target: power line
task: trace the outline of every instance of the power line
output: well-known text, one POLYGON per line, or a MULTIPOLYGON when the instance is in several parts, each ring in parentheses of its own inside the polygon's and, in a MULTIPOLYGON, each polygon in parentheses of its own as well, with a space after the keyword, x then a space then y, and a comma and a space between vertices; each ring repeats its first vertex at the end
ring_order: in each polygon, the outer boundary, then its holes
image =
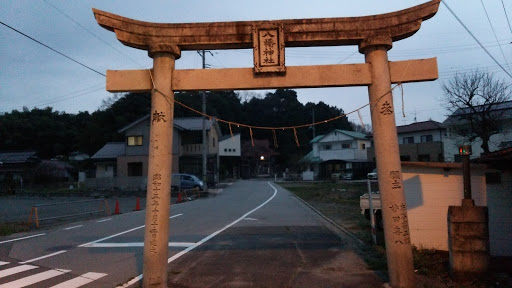
POLYGON ((101 38, 85 27, 61 10, 57 8, 57 7, 50 3, 46 0, 42 0, 67 18, 86 31, 93 36, 119 53, 126 57, 130 60, 137 65, 142 68, 143 66, 127 55, 123 53, 123 52, 116 48, 106 41, 101 38))
POLYGON ((12 27, 1 21, 0 20, 0 24, 1 24, 14 31, 37 43, 68 59, 102 76, 106 77, 106 75, 82 63, 64 54, 45 44, 37 40, 18 30, 12 27))
POLYGON ((446 2, 446 0, 442 1, 442 2, 447 8, 450 12, 464 28, 480 46, 492 59, 495 63, 499 65, 504 72, 510 77, 512 78, 512 74, 509 73, 492 55, 482 44, 467 27, 460 19, 452 10, 448 5, 446 2))
POLYGON ((502 3, 503 9, 505 14, 508 25, 511 32, 512 34, 512 27, 507 14, 503 0, 501 1, 502 3))
POLYGON ((490 19, 487 11, 484 4, 483 0, 481 0, 481 3, 483 7, 487 18, 492 30, 495 37, 496 41, 498 44, 501 52, 506 64, 507 64, 508 67, 508 63, 507 61, 501 45, 500 44, 494 28, 490 19))

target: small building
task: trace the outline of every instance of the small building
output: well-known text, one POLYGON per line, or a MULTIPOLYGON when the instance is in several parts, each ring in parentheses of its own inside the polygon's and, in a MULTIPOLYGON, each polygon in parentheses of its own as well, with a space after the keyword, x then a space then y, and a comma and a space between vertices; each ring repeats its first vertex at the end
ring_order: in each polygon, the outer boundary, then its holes
POLYGON ((494 256, 512 256, 512 187, 512 166, 509 164, 512 163, 512 147, 510 147, 483 155, 473 161, 479 163, 486 164, 488 168, 485 173, 485 177, 488 199, 487 203, 489 216, 490 253, 494 256))
POLYGON ((467 108, 459 108, 446 119, 443 124, 447 131, 447 136, 444 145, 444 161, 449 162, 459 162, 460 158, 458 152, 458 146, 471 144, 472 148, 472 152, 471 159, 475 159, 481 156, 483 149, 481 148, 482 142, 481 138, 472 133, 469 118, 475 117, 471 115, 478 112, 473 111, 482 111, 490 116, 492 121, 496 121, 498 133, 491 136, 489 140, 489 151, 491 152, 510 147, 512 147, 512 101, 505 101, 505 102, 494 104, 493 106, 485 105, 475 106, 474 110, 467 108))
MULTIPOLYGON (((102 186, 115 187, 123 189, 145 189, 148 175, 150 135, 150 115, 147 115, 122 128, 117 132, 125 134, 125 142, 109 142, 91 157, 96 166, 96 179, 105 178, 116 178, 108 183, 101 180, 87 180, 88 183, 97 187, 102 186)), ((173 138, 172 157, 172 173, 186 173, 195 175, 202 179, 202 133, 203 119, 199 117, 192 117, 188 118, 174 118, 173 135, 168 135, 173 138)), ((207 134, 207 161, 208 181, 210 185, 218 182, 219 140, 221 133, 217 122, 213 120, 205 120, 205 127, 207 134)))
POLYGON ((14 194, 22 188, 24 183, 28 183, 33 182, 35 175, 35 170, 41 161, 34 150, 27 152, 0 152, 0 193, 14 194))
POLYGON ((94 161, 96 167, 96 171, 95 178, 112 178, 117 176, 117 161, 118 157, 125 155, 126 146, 124 142, 108 142, 90 158, 94 161))
POLYGON ((315 178, 330 178, 332 174, 336 173, 345 174, 347 179, 364 177, 371 169, 371 164, 367 159, 367 150, 372 144, 365 134, 358 132, 336 129, 326 134, 317 136, 309 142, 312 144, 312 151, 299 161, 306 166, 306 171, 313 171, 315 178))
MULTIPOLYGON (((444 144, 446 140, 446 130, 442 124, 432 120, 428 121, 418 122, 407 125, 397 126, 397 130, 400 156, 401 161, 424 162, 444 162, 444 144)), ((376 160, 374 147, 368 148, 368 159, 375 162, 376 160)))
POLYGON ((236 179, 240 178, 240 169, 241 147, 241 138, 240 133, 232 135, 226 135, 222 136, 219 140, 219 161, 220 165, 219 168, 220 172, 219 173, 220 179, 228 179, 226 178, 236 179))

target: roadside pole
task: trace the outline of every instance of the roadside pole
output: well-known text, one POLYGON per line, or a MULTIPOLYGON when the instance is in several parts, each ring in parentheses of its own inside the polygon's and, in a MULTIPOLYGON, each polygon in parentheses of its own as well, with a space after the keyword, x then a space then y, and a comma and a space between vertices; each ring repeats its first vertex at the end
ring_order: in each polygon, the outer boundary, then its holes
POLYGON ((372 194, 371 183, 370 179, 367 179, 368 192, 369 198, 369 212, 370 216, 371 230, 372 240, 373 244, 377 244, 376 229, 376 224, 375 217, 372 200, 372 194))

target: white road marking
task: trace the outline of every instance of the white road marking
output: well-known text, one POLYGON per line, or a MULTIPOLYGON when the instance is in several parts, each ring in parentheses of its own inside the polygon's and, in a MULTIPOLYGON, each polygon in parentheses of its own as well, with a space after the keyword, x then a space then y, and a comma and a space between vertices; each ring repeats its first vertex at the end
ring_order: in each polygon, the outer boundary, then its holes
POLYGON ((18 266, 4 270, 1 270, 0 273, 0 278, 4 277, 18 273, 26 271, 33 269, 38 268, 38 266, 28 265, 20 265, 22 266, 18 266))
POLYGON ((242 219, 245 220, 252 221, 256 221, 259 219, 253 218, 245 217, 247 218, 242 219))
POLYGON ((59 254, 67 252, 65 251, 67 250, 62 250, 60 251, 43 256, 28 260, 19 263, 22 264, 23 264, 37 261, 43 259, 51 257, 59 254))
POLYGON ((0 288, 19 288, 27 286, 46 280, 66 273, 72 271, 70 270, 48 270, 50 271, 43 272, 23 278, 7 283, 0 285, 0 288))
POLYGON ((32 238, 40 236, 47 235, 44 233, 40 233, 42 234, 38 234, 24 237, 20 238, 13 239, 9 240, 7 240, 0 242, 0 244, 16 241, 32 238))
POLYGON ((75 226, 69 227, 62 229, 65 230, 69 230, 78 228, 84 226, 82 225, 79 225, 75 226))
POLYGON ((80 276, 61 283, 57 285, 50 287, 51 288, 74 288, 82 286, 87 284, 93 281, 101 278, 107 275, 108 274, 100 273, 90 272, 84 274, 80 276))
MULTIPOLYGON (((102 248, 107 248, 128 247, 142 247, 144 246, 144 242, 134 242, 130 243, 94 243, 87 246, 87 247, 102 248)), ((169 242, 168 246, 171 247, 189 247, 195 244, 196 243, 190 242, 169 242)))
POLYGON ((0 266, 5 265, 10 263, 11 262, 6 262, 0 261, 0 266))
MULTIPOLYGON (((277 193, 277 189, 268 182, 267 182, 274 190, 274 194, 268 199, 257 207, 250 211, 245 214, 241 217, 229 224, 217 231, 207 236, 198 242, 191 246, 176 254, 168 259, 168 263, 170 263, 202 244, 214 237, 225 230, 239 222, 254 212, 258 210, 264 206, 269 202, 275 197, 277 193)), ((138 282, 143 278, 143 274, 141 274, 129 281, 121 285, 115 288, 125 288, 130 286, 138 282)))
MULTIPOLYGON (((97 240, 93 241, 77 246, 78 247, 88 247, 92 244, 96 243, 109 239, 113 238, 117 236, 131 232, 142 228, 146 226, 144 225, 143 225, 118 233, 113 235, 97 240)), ((173 218, 184 215, 182 214, 178 214, 170 217, 169 217, 170 219, 173 218)))
POLYGON ((108 218, 106 219, 98 220, 97 223, 100 223, 112 220, 112 218, 108 218))

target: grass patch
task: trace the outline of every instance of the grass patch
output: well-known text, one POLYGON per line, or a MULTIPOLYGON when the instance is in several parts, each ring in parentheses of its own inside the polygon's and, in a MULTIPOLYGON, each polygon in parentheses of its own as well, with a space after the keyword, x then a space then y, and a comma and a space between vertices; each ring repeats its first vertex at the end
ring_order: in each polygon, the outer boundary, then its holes
MULTIPOLYGON (((370 269, 377 271, 387 271, 387 265, 383 231, 376 232, 379 245, 372 245, 370 221, 361 214, 359 204, 359 197, 367 192, 367 182, 340 182, 336 183, 328 182, 323 183, 297 183, 291 184, 285 183, 280 185, 289 190, 328 217, 352 233, 368 245, 362 247, 360 253, 370 269)), ((413 253, 414 265, 418 274, 430 276, 435 276, 447 272, 448 252, 432 250, 423 250, 414 248, 413 253)), ((372 183, 372 191, 378 191, 378 183, 372 183)))
POLYGON ((14 222, 12 223, 0 223, 0 236, 7 236, 16 233, 29 231, 30 229, 27 223, 19 222, 14 222))

